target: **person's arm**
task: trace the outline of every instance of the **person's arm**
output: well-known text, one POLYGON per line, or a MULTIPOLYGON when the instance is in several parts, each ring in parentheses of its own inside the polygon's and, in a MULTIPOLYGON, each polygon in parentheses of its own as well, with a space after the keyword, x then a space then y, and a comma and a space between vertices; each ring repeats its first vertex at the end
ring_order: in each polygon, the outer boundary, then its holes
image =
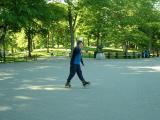
POLYGON ((81 62, 84 67, 84 63, 82 58, 81 57, 81 62))
POLYGON ((81 59, 81 63, 84 67, 84 63, 82 57, 82 53, 80 49, 81 59))

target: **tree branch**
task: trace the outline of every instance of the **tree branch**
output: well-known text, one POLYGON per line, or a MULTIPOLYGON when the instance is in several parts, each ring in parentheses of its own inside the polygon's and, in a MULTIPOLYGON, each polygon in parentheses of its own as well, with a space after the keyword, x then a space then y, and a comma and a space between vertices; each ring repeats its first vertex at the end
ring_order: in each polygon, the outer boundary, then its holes
POLYGON ((74 18, 73 21, 73 25, 72 26, 75 32, 75 27, 76 29, 75 25, 76 27, 76 22, 78 14, 79 13, 77 13, 74 18))

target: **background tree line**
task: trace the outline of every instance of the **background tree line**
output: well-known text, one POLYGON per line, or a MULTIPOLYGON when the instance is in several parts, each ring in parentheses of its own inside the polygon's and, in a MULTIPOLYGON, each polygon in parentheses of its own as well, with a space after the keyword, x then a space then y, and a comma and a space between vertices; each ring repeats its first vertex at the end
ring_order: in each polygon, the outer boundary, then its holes
POLYGON ((129 49, 137 50, 142 50, 146 49, 150 51, 154 51, 160 49, 160 4, 159 0, 54 0, 50 1, 46 0, 0 0, 0 44, 1 56, 5 59, 6 56, 5 51, 11 51, 13 55, 15 52, 27 50, 28 52, 28 56, 31 57, 32 50, 37 49, 46 48, 48 53, 50 48, 56 48, 60 47, 67 48, 73 50, 74 44, 79 37, 83 37, 85 45, 90 48, 94 47, 98 49, 107 47, 122 48, 124 52, 128 52, 129 49))

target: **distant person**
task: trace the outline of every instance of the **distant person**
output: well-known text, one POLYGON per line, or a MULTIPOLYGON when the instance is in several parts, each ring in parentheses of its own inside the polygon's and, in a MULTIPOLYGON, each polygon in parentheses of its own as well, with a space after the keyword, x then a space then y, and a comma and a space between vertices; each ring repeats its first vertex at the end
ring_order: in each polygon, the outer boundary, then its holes
POLYGON ((68 77, 67 81, 65 85, 66 88, 70 88, 71 86, 70 82, 71 84, 71 79, 73 78, 76 73, 77 73, 78 76, 81 81, 83 86, 85 87, 85 86, 90 84, 90 82, 86 81, 85 80, 82 74, 82 73, 80 64, 81 62, 84 67, 83 59, 82 61, 81 49, 83 48, 83 44, 82 41, 78 41, 77 44, 77 45, 74 49, 71 57, 70 66, 70 73, 68 77))
POLYGON ((144 53, 144 58, 149 58, 150 54, 148 50, 145 50, 144 53))

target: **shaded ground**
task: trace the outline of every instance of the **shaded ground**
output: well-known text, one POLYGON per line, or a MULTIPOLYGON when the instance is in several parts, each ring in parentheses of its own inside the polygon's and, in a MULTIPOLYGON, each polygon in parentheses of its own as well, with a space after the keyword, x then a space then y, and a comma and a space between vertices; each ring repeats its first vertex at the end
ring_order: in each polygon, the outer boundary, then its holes
POLYGON ((74 78, 72 82, 72 88, 68 89, 64 88, 64 84, 68 75, 69 69, 69 59, 58 58, 54 60, 43 60, 34 62, 24 63, 0 64, 0 120, 160 120, 160 113, 159 115, 160 108, 160 58, 152 59, 124 60, 107 60, 103 61, 95 60, 85 60, 85 67, 82 68, 86 80, 90 80, 92 84, 87 89, 82 88, 81 84, 77 77, 74 78))

